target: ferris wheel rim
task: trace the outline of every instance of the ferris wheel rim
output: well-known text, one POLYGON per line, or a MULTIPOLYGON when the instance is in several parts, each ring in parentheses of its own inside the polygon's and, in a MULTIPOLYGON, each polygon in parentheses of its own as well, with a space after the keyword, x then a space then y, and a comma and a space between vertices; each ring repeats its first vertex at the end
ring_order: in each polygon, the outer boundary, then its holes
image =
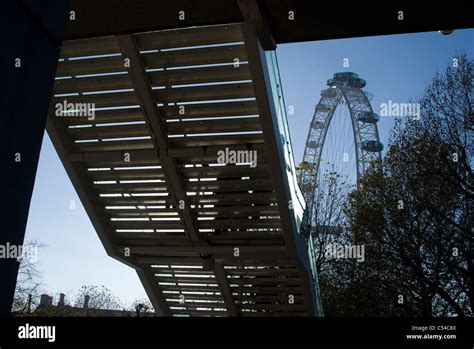
MULTIPOLYGON (((368 167, 371 161, 375 160, 381 163, 381 153, 383 146, 380 140, 377 124, 379 116, 373 112, 368 93, 362 88, 365 87, 365 80, 360 79, 356 73, 347 73, 352 74, 351 78, 358 79, 364 83, 358 83, 357 87, 345 85, 331 85, 322 91, 320 99, 315 109, 306 140, 303 158, 303 163, 311 164, 311 176, 310 187, 305 191, 302 187, 303 194, 307 200, 312 204, 319 170, 321 165, 321 156, 325 145, 327 133, 337 107, 343 104, 346 104, 350 116, 354 139, 354 148, 356 156, 355 162, 357 178, 357 186, 360 182, 360 179, 368 167), (367 117, 364 122, 358 119, 358 113, 368 113, 372 115, 377 115, 371 122, 367 122, 367 117), (316 141, 312 136, 312 131, 319 128, 319 137, 316 141), (310 149, 317 149, 313 151, 310 156, 310 149), (366 126, 363 124, 371 124, 371 126, 366 126), (364 128, 364 132, 361 132, 361 128, 364 128), (366 150, 364 150, 364 143, 365 142, 366 150), (318 108, 320 113, 318 119, 318 108), (369 154, 368 161, 366 155, 369 154), (321 120, 325 121, 321 124, 321 120)), ((299 180, 300 188, 308 168, 300 170, 299 180)), ((332 83, 336 79, 331 79, 327 81, 332 83)))

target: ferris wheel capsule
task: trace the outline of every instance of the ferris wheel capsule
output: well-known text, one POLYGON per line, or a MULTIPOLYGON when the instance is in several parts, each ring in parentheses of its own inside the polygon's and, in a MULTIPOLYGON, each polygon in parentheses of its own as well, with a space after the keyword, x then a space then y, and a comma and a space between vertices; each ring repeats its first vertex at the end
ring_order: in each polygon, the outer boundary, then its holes
POLYGON ((377 114, 373 112, 366 111, 358 113, 357 120, 364 123, 376 123, 378 122, 380 118, 378 114, 377 114))
POLYGON ((381 152, 383 149, 383 145, 380 141, 374 140, 367 140, 369 141, 365 141, 361 144, 361 148, 366 151, 371 152, 381 152))

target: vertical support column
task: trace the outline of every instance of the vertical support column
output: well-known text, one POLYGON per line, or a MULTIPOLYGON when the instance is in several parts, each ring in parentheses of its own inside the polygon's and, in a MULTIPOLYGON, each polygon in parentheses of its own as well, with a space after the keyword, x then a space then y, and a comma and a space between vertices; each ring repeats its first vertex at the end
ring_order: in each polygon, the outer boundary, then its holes
MULTIPOLYGON (((2 183, 2 194, 0 205, 2 227, 0 231, 0 245, 23 245, 29 209, 46 120, 63 33, 69 9, 69 0, 18 1, 3 2, 0 14, 0 29, 2 33, 2 48, 0 52, 0 74, 2 81, 0 88, 0 106, 2 113, 0 120, 0 164, 2 183)), ((19 263, 14 258, 1 258, 0 263, 0 316, 10 315, 16 285, 19 263)))

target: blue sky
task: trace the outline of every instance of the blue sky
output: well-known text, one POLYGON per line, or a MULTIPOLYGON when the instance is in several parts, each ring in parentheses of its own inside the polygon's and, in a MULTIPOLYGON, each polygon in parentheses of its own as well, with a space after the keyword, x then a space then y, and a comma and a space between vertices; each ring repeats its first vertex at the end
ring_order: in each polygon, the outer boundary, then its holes
MULTIPOLYGON (((373 94, 372 106, 375 112, 379 113, 381 104, 390 101, 404 103, 418 99, 437 71, 442 72, 457 54, 466 53, 469 57, 474 58, 474 29, 456 31, 446 36, 434 32, 348 39, 280 45, 277 50, 280 71, 286 105, 293 105, 296 113, 288 118, 296 164, 301 161, 309 125, 322 88, 326 88, 326 80, 330 78, 334 72, 345 71, 353 71, 368 82, 365 89, 373 94), (343 67, 343 58, 349 58, 349 68, 343 67)), ((382 117, 378 124, 381 141, 386 144, 394 119, 390 117, 382 117)))
MULTIPOLYGON (((465 53, 470 57, 474 58, 474 29, 457 31, 446 37, 437 32, 289 44, 278 46, 277 52, 286 106, 293 105, 296 113, 288 116, 296 164, 301 161, 309 125, 321 91, 334 72, 343 71, 353 71, 368 82, 366 89, 374 95, 372 106, 377 113, 381 103, 391 101, 404 103, 419 98, 437 70, 442 72, 456 54, 465 53), (349 58, 349 68, 343 68, 343 58, 349 58)), ((36 240, 45 245, 40 251, 38 266, 42 274, 43 289, 52 295, 62 292, 70 296, 84 284, 103 285, 113 291, 124 303, 147 297, 134 270, 107 256, 47 135, 45 135, 30 210, 26 235, 26 242, 36 240), (70 209, 71 199, 75 204, 75 209, 70 209)), ((393 118, 385 117, 379 121, 380 140, 387 144, 388 133, 393 124, 393 118)))

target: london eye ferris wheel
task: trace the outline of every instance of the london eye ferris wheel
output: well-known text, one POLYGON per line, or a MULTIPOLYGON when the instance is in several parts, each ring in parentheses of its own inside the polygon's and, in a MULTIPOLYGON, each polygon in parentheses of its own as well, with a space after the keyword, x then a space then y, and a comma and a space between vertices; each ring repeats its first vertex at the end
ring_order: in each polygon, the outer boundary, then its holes
POLYGON ((327 81, 328 88, 321 91, 321 97, 315 109, 309 129, 304 152, 303 161, 299 166, 298 182, 306 202, 309 216, 309 223, 312 224, 311 218, 314 205, 314 200, 318 199, 316 193, 324 175, 331 172, 340 174, 349 184, 358 185, 362 176, 372 163, 380 163, 383 146, 379 139, 377 124, 379 120, 378 114, 374 113, 370 103, 371 95, 362 89, 366 86, 366 82, 353 72, 339 72, 327 81))

